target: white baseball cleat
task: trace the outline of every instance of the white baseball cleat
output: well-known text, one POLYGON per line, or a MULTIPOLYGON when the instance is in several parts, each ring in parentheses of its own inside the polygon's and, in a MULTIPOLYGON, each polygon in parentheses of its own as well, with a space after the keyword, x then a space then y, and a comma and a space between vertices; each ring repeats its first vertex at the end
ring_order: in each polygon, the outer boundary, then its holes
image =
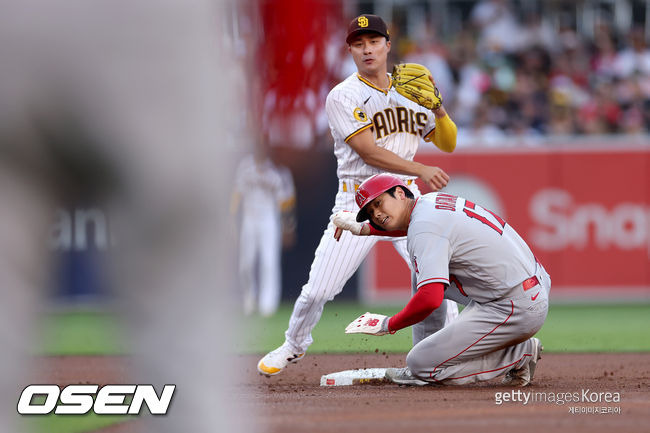
POLYGON ((293 350, 289 348, 286 342, 282 346, 270 352, 259 361, 257 367, 259 373, 268 377, 279 374, 289 363, 297 363, 304 355, 304 353, 297 354, 293 352, 293 350))
POLYGON ((543 346, 538 338, 532 338, 533 344, 534 344, 532 356, 528 364, 521 368, 517 369, 513 369, 507 372, 502 382, 503 385, 515 387, 523 387, 530 384, 534 376, 537 363, 541 358, 541 354, 543 350, 543 346))
POLYGON ((431 383, 419 379, 413 375, 408 367, 402 368, 390 368, 386 369, 385 378, 388 379, 394 383, 401 385, 416 386, 421 386, 428 385, 431 383))

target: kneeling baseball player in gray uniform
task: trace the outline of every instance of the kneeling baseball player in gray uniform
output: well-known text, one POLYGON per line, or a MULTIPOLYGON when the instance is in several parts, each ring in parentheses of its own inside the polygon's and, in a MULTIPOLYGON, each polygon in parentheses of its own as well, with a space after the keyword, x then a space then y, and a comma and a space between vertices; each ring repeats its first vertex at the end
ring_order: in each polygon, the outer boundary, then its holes
POLYGON ((391 317, 366 312, 347 326, 346 333, 363 333, 373 335, 385 335, 418 323, 439 307, 444 299, 451 299, 466 305, 458 317, 444 328, 425 338, 413 347, 406 357, 407 368, 389 368, 385 376, 395 383, 409 385, 444 384, 459 385, 489 380, 504 374, 503 384, 511 386, 527 386, 533 378, 542 349, 539 339, 533 337, 543 325, 548 311, 548 299, 551 283, 550 276, 515 230, 496 214, 464 198, 440 192, 427 194, 416 199, 402 180, 388 174, 377 174, 360 185, 355 198, 360 210, 358 214, 342 211, 336 214, 333 221, 338 228, 335 238, 345 229, 359 236, 380 235, 407 236, 407 248, 415 275, 414 295, 402 311, 391 317))

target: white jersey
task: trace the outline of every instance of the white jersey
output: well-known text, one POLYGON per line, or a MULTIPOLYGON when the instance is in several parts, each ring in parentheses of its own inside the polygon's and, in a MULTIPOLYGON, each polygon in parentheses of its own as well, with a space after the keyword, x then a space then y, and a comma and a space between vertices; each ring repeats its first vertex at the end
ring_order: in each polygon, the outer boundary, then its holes
POLYGON ((464 198, 444 193, 431 193, 422 196, 418 199, 411 215, 407 240, 409 254, 416 274, 418 288, 426 284, 436 282, 447 284, 455 283, 462 294, 478 302, 485 302, 498 299, 509 294, 511 290, 536 273, 536 260, 529 247, 516 231, 497 215, 464 198))
MULTIPOLYGON (((334 152, 337 159, 337 174, 340 180, 360 183, 372 175, 385 172, 383 170, 369 165, 346 143, 350 138, 367 129, 371 128, 377 145, 386 149, 406 160, 412 161, 423 138, 431 133, 435 127, 435 116, 431 111, 398 94, 393 87, 387 93, 355 73, 354 73, 331 90, 326 100, 326 111, 332 135, 334 139, 334 152)), ((414 180, 416 176, 396 175, 403 180, 414 180)))
POLYGON ((278 219, 282 204, 293 199, 294 193, 293 181, 290 175, 282 171, 269 159, 257 163, 252 155, 248 155, 240 163, 236 174, 235 187, 242 198, 242 212, 244 217, 248 216, 258 218, 262 215, 272 215, 278 219))

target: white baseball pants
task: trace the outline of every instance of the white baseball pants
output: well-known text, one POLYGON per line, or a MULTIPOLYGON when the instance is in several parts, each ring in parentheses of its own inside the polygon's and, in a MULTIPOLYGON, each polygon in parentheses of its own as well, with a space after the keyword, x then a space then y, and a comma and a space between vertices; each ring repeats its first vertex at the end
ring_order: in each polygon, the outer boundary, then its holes
POLYGON ((264 316, 272 316, 277 310, 281 295, 281 225, 277 211, 270 210, 266 214, 254 215, 246 215, 242 222, 240 241, 240 260, 239 265, 240 279, 244 293, 244 297, 255 299, 257 294, 257 304, 260 314, 264 316))

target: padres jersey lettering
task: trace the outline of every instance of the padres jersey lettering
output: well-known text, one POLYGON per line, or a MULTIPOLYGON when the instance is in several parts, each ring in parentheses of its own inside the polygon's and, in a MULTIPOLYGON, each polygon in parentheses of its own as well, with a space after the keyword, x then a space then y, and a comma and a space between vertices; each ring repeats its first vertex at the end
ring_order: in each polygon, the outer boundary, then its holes
MULTIPOLYGON (((432 112, 400 95, 392 87, 387 91, 378 88, 354 73, 332 90, 327 98, 326 109, 334 142, 334 150, 337 161, 337 174, 340 179, 360 181, 383 171, 377 168, 367 165, 361 158, 347 143, 350 138, 367 129, 372 128, 377 145, 391 151, 406 160, 412 160, 423 137, 431 133, 435 127, 435 117, 432 112)), ((415 176, 398 175, 404 180, 414 180, 415 176)))
POLYGON ((413 133, 413 131, 408 129, 408 111, 406 108, 402 107, 396 107, 397 117, 397 124, 399 132, 405 132, 407 131, 413 133))
POLYGON ((378 112, 372 117, 375 136, 375 140, 379 140, 386 136, 396 133, 409 133, 413 135, 417 135, 422 136, 425 128, 429 120, 428 115, 424 113, 417 113, 417 122, 415 118, 416 114, 412 109, 408 109, 401 106, 386 109, 378 112))

